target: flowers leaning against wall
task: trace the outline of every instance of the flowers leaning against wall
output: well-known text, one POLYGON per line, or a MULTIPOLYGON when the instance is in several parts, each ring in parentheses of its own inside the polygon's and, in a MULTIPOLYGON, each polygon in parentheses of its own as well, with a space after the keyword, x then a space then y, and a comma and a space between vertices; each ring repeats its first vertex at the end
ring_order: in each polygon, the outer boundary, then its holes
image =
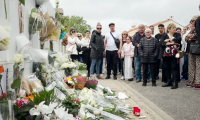
POLYGON ((31 13, 29 19, 29 34, 33 34, 37 32, 35 31, 40 31, 40 30, 42 27, 42 18, 40 14, 38 12, 37 14, 37 9, 35 8, 34 7, 31 11, 31 13))

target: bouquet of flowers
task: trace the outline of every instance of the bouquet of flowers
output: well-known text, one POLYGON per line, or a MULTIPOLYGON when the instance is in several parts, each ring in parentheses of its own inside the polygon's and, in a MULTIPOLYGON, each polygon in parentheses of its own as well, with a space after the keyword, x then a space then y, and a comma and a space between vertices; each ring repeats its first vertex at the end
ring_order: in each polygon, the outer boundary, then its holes
POLYGON ((97 87, 98 81, 96 80, 88 80, 85 85, 85 88, 86 86, 89 90, 91 88, 95 90, 97 87))
POLYGON ((77 65, 77 75, 82 76, 87 76, 88 71, 87 70, 87 65, 78 61, 73 62, 77 65))
POLYGON ((86 82, 87 78, 86 76, 75 76, 74 75, 73 80, 76 81, 76 85, 75 88, 81 90, 85 87, 86 82))
POLYGON ((76 98, 76 96, 72 94, 70 95, 68 95, 64 101, 62 103, 62 107, 68 108, 68 113, 73 114, 74 117, 77 116, 81 106, 81 102, 80 99, 76 98))
POLYGON ((42 18, 38 12, 37 14, 37 9, 35 8, 34 7, 31 11, 31 13, 29 19, 29 34, 33 34, 37 32, 35 31, 40 31, 40 30, 42 27, 42 18))
POLYGON ((64 78, 64 82, 68 85, 70 89, 75 89, 75 85, 76 81, 75 81, 71 78, 70 77, 65 79, 64 78))
POLYGON ((69 63, 63 63, 61 66, 61 70, 64 70, 65 72, 66 77, 72 76, 73 72, 73 68, 74 70, 77 66, 72 62, 67 62, 69 63))

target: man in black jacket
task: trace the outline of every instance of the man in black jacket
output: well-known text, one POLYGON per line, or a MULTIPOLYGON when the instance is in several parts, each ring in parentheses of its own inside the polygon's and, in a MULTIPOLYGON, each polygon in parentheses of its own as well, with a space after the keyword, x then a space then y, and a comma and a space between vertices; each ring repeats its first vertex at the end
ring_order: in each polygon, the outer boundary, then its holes
MULTIPOLYGON (((165 29, 163 24, 159 24, 158 26, 159 32, 160 33, 156 34, 155 38, 158 40, 159 43, 161 38, 165 33, 165 29)), ((159 57, 157 60, 156 67, 156 79, 159 79, 159 73, 160 63, 161 59, 158 59, 163 57, 159 57)), ((162 79, 163 83, 165 80, 164 73, 165 75, 164 70, 163 68, 162 71, 162 77, 163 75, 162 79)), ((158 51, 160 49, 160 46, 158 46, 158 51)), ((159 56, 163 56, 161 55, 163 54, 159 53, 159 56)), ((160 52, 162 51, 159 51, 160 52)))
MULTIPOLYGON (((200 15, 195 22, 195 26, 197 34, 197 35, 198 39, 197 37, 199 44, 199 48, 200 46, 200 15)), ((200 4, 199 6, 199 11, 200 9, 200 4)))
MULTIPOLYGON (((144 34, 145 28, 146 27, 142 24, 141 23, 138 27, 139 31, 134 35, 132 43, 134 47, 135 45, 134 56, 135 67, 136 73, 136 82, 141 82, 142 77, 141 74, 141 56, 140 56, 138 51, 140 40, 145 37, 145 32, 144 34)), ((150 73, 149 71, 148 79, 150 79, 150 73)))

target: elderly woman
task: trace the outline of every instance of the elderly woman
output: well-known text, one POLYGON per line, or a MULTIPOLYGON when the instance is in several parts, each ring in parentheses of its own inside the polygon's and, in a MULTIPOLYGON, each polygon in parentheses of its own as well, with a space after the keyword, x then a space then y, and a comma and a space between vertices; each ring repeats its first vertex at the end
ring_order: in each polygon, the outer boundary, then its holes
POLYGON ((151 36, 152 32, 151 29, 146 29, 145 32, 145 37, 141 39, 139 46, 139 53, 141 56, 141 61, 143 68, 143 82, 142 86, 146 86, 147 85, 148 73, 148 66, 150 66, 151 75, 152 79, 152 86, 156 86, 156 74, 155 69, 157 60, 158 52, 158 42, 155 38, 151 36))
POLYGON ((163 63, 165 71, 165 75, 167 78, 167 83, 162 86, 163 87, 173 86, 171 88, 171 89, 175 89, 178 88, 178 82, 180 81, 179 66, 179 58, 178 60, 175 56, 180 49, 181 39, 181 35, 180 33, 176 33, 176 25, 172 23, 167 26, 167 33, 162 36, 160 44, 161 48, 161 52, 163 56, 163 63))
POLYGON ((189 67, 188 65, 189 71, 189 84, 186 84, 187 88, 188 87, 194 86, 195 89, 200 89, 200 69, 199 71, 200 67, 200 50, 198 42, 197 31, 196 33, 195 23, 197 19, 200 16, 198 15, 197 15, 193 17, 190 23, 191 25, 191 30, 189 34, 187 35, 185 39, 187 43, 187 48, 186 50, 189 54, 189 67))

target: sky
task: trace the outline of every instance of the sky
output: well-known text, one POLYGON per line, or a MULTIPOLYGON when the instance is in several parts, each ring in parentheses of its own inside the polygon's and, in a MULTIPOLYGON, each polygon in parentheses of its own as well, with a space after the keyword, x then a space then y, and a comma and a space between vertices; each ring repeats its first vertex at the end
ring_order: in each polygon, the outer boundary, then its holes
MULTIPOLYGON (((87 21, 87 24, 91 25, 93 29, 95 29, 98 21, 102 24, 102 34, 106 34, 109 30, 108 24, 112 22, 114 22, 116 27, 116 31, 119 32, 127 31, 131 29, 134 25, 138 26, 140 24, 150 25, 170 18, 170 16, 173 16, 173 20, 179 23, 184 26, 188 24, 191 19, 194 15, 200 15, 199 7, 200 3, 200 0, 58 0, 60 1, 59 8, 63 8, 64 12, 64 15, 72 16, 74 15, 83 17, 83 19, 87 21)), ((50 0, 54 8, 56 6, 55 1, 56 0, 50 0)))

